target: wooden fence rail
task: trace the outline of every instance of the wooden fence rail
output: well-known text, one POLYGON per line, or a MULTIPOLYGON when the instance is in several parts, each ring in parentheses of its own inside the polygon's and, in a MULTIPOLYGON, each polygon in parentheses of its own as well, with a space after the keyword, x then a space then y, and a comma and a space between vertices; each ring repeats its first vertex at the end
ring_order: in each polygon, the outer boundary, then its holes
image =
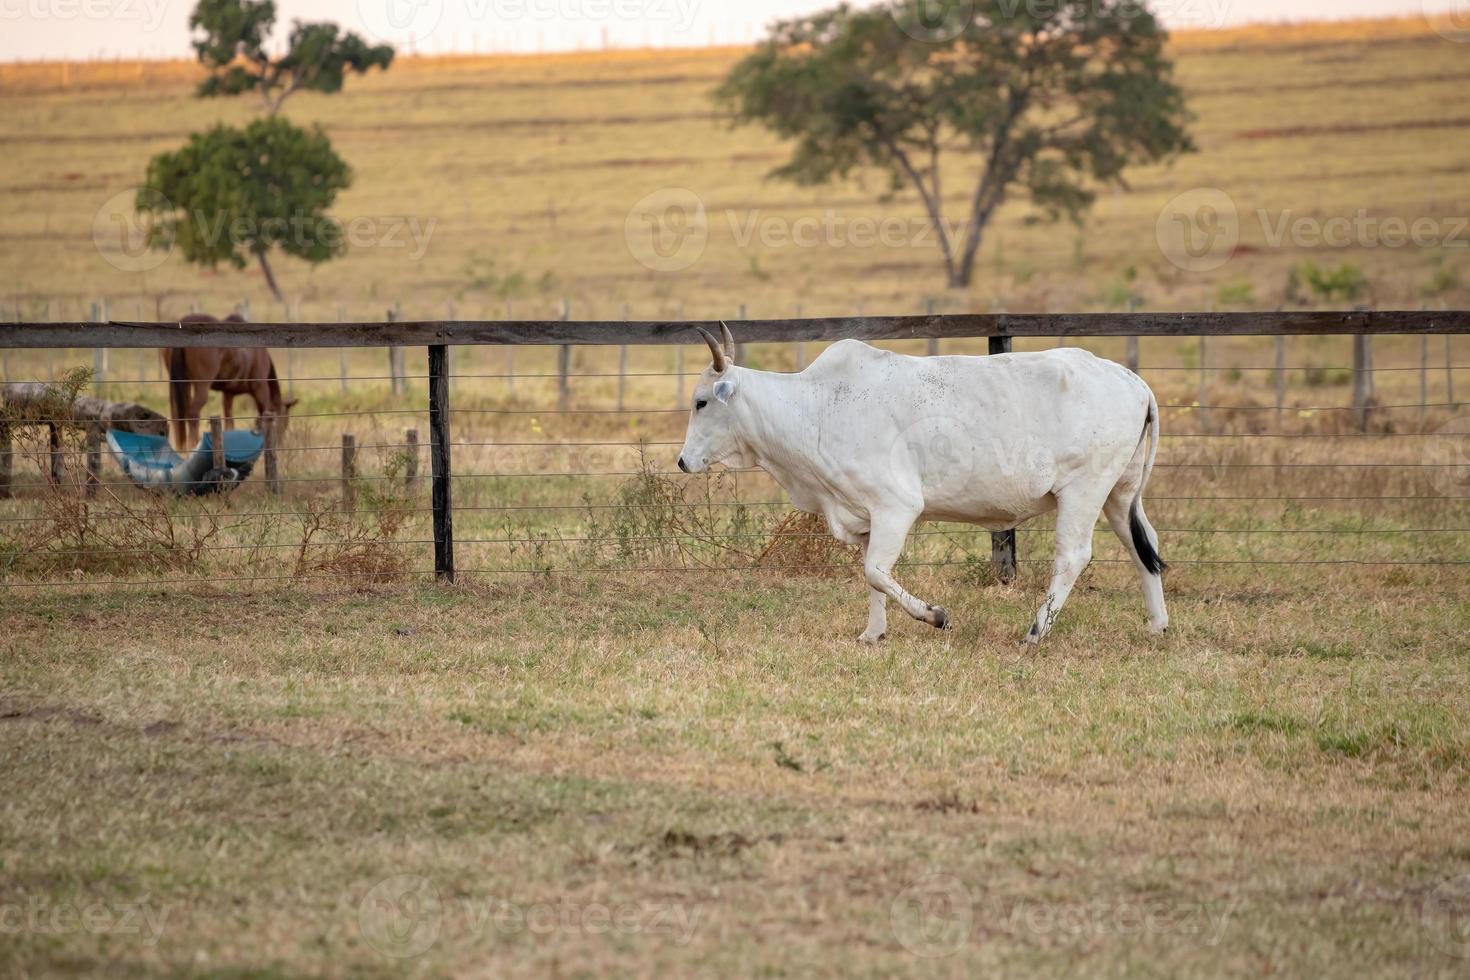
MULTIPOLYGON (((72 322, 0 323, 0 348, 274 347, 297 348, 423 346, 428 354, 430 446, 435 567, 438 580, 452 583, 455 577, 451 464, 449 347, 459 345, 556 345, 559 349, 560 398, 565 408, 572 345, 664 345, 703 344, 696 328, 716 329, 719 321, 571 321, 565 308, 561 320, 401 321, 394 315, 386 322, 180 324, 156 322, 72 322)), ((1284 311, 1268 313, 931 314, 912 316, 730 320, 729 325, 740 343, 927 339, 934 353, 939 339, 988 338, 990 354, 1009 352, 1014 338, 1200 337, 1202 379, 1205 366, 1204 339, 1221 336, 1314 336, 1351 335, 1360 340, 1355 346, 1355 403, 1367 411, 1360 389, 1367 381, 1368 348, 1363 339, 1373 335, 1433 335, 1470 334, 1470 311, 1284 311)), ((1013 531, 992 535, 992 563, 1002 581, 1016 577, 1016 539, 1013 531)), ((350 495, 355 469, 355 441, 343 436, 343 491, 350 495)), ((402 375, 402 351, 393 351, 389 370, 396 383, 402 375)))
MULTIPOLYGON (((746 320, 726 321, 741 343, 972 338, 993 337, 1156 337, 1329 335, 1417 335, 1470 334, 1470 310, 1444 311, 1324 311, 1268 312, 1028 314, 999 313, 746 320)), ((0 322, 0 348, 42 348, 253 347, 302 348, 461 345, 657 345, 701 343, 695 328, 718 329, 718 321, 602 321, 548 320, 186 324, 111 320, 106 322, 0 322)))

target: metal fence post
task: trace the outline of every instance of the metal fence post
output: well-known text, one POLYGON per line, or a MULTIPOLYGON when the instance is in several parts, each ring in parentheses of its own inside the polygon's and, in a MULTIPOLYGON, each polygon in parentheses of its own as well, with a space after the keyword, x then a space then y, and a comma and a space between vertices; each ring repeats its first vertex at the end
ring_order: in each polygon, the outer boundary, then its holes
POLYGON ((448 349, 446 345, 429 345, 428 350, 429 397, 429 417, 431 456, 433 525, 436 579, 442 583, 454 584, 455 579, 453 540, 451 478, 451 443, 450 439, 448 349))
MULTIPOLYGON (((992 534, 992 567, 1002 583, 1013 582, 1017 576, 1017 558, 1016 531, 1012 530, 992 534)), ((1012 352, 1013 342, 1011 338, 992 336, 989 340, 989 354, 994 355, 1012 352)))

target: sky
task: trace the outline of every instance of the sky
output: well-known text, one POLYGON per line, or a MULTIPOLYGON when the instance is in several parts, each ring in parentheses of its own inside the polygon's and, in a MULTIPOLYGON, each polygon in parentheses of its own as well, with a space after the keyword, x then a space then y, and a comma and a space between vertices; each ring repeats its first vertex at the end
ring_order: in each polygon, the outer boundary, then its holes
MULTIPOLYGON (((282 26, 293 19, 333 20, 347 29, 420 53, 569 51, 613 47, 668 46, 681 47, 751 42, 761 35, 763 26, 773 19, 803 14, 833 5, 837 0, 276 0, 282 26)), ((187 21, 196 0, 0 0, 0 60, 190 57, 187 21)), ((1217 27, 1243 23, 1391 15, 1418 16, 1427 12, 1450 12, 1457 26, 1470 27, 1470 0, 1150 0, 1150 6, 1172 27, 1217 27)))

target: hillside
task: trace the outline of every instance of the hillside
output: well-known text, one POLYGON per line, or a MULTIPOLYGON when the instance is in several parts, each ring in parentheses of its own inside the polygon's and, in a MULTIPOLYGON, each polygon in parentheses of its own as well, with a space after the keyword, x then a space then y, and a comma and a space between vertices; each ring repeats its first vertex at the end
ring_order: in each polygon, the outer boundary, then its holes
MULTIPOLYGON (((1282 301, 1287 271, 1305 259, 1357 262, 1368 274, 1379 306, 1418 305, 1436 255, 1469 281, 1470 119, 1461 97, 1470 73, 1470 48, 1408 21, 1213 32, 1175 38, 1178 75, 1189 95, 1200 152, 1171 167, 1132 170, 1128 190, 1106 191, 1083 228, 1034 222, 1024 202, 1007 204, 988 236, 971 296, 945 296, 937 251, 911 195, 876 204, 877 183, 803 191, 762 177, 784 157, 779 144, 759 129, 732 129, 714 116, 708 95, 739 51, 620 52, 532 57, 405 59, 387 74, 354 81, 340 97, 296 96, 287 109, 293 120, 325 125, 357 176, 336 211, 358 240, 347 258, 316 270, 282 259, 277 269, 300 317, 376 316, 395 301, 410 315, 504 316, 507 292, 519 314, 545 314, 566 296, 577 315, 729 314, 744 302, 752 315, 914 311, 935 297, 947 308, 1034 310, 1106 308, 1119 302, 1127 269, 1138 272, 1134 288, 1153 308, 1198 308, 1220 300, 1269 309, 1282 301), (1241 247, 1222 268, 1190 273, 1169 263, 1155 241, 1161 210, 1178 194, 1200 188, 1224 190, 1240 214, 1241 247), (624 240, 639 201, 673 187, 704 206, 709 238, 698 261, 678 272, 653 271, 637 261, 624 240), (1354 231, 1343 248, 1315 244, 1309 232, 1331 219, 1373 223, 1389 217, 1428 222, 1433 248, 1384 246, 1354 231), (806 245, 792 241, 799 218, 820 231, 806 245), (525 282, 506 289, 470 287, 508 277, 525 282)), ((257 316, 277 316, 256 270, 199 270, 173 258, 146 272, 118 251, 109 213, 127 202, 148 158, 218 120, 241 121, 256 110, 250 100, 202 101, 192 97, 190 64, 8 65, 0 75, 0 134, 6 214, 0 226, 0 303, 31 316, 72 317, 105 297, 114 316, 176 316, 195 304, 217 310, 249 297, 257 316)), ((967 193, 957 174, 949 180, 955 210, 967 193)))

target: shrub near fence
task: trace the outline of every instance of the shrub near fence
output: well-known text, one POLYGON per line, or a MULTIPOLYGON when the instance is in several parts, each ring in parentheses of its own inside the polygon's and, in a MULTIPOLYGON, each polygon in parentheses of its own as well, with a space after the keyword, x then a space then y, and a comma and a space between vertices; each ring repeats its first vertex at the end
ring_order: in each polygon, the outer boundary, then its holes
MULTIPOLYGON (((682 438, 688 374, 624 369, 629 361, 613 348, 700 343, 689 322, 555 321, 199 325, 44 323, 10 325, 0 330, 4 348, 270 345, 285 357, 309 348, 423 345, 430 352, 424 369, 358 378, 340 395, 341 372, 295 372, 305 398, 280 448, 283 496, 274 501, 259 481, 224 499, 184 502, 154 498, 109 467, 86 487, 86 466, 51 465, 57 460, 84 461, 92 447, 75 419, 38 420, 40 427, 12 429, 16 455, 58 479, 17 487, 19 498, 0 511, 6 582, 12 586, 219 581, 384 582, 422 576, 482 576, 745 567, 814 572, 846 567, 854 556, 829 544, 819 522, 789 520, 783 493, 760 472, 727 473, 703 481, 663 475, 682 438), (557 370, 519 375, 514 393, 506 370, 483 370, 487 347, 568 349, 599 370, 557 370), (568 386, 599 386, 602 402, 567 392, 568 386), (649 405, 626 407, 630 378, 649 405), (405 374, 400 394, 382 391, 386 378, 405 374), (43 435, 53 420, 61 441, 43 435)), ((1423 365, 1423 336, 1467 333, 1467 313, 1359 313, 920 316, 731 322, 746 345, 787 341, 786 347, 754 347, 752 357, 796 367, 796 346, 849 337, 995 351, 1027 338, 1213 338, 1194 363, 1139 366, 1160 393, 1165 439, 1151 494, 1174 566, 1349 564, 1456 571, 1466 563, 1467 475, 1447 376, 1444 400, 1395 400, 1423 365), (1286 364, 1278 342, 1276 363, 1215 364, 1222 338, 1290 334, 1318 337, 1381 334, 1421 355, 1420 363, 1364 368, 1395 383, 1380 387, 1391 397, 1366 405, 1286 402, 1284 378, 1291 373, 1315 393, 1308 370, 1353 374, 1350 365, 1286 364)), ((925 567, 959 566, 979 577, 1008 576, 1012 564, 1049 563, 1048 527, 1040 521, 1008 539, 961 526, 927 525, 916 532, 907 563, 925 567)), ((137 383, 159 393, 146 400, 163 405, 160 380, 137 383)), ((1101 550, 1099 563, 1122 560, 1101 550)))

